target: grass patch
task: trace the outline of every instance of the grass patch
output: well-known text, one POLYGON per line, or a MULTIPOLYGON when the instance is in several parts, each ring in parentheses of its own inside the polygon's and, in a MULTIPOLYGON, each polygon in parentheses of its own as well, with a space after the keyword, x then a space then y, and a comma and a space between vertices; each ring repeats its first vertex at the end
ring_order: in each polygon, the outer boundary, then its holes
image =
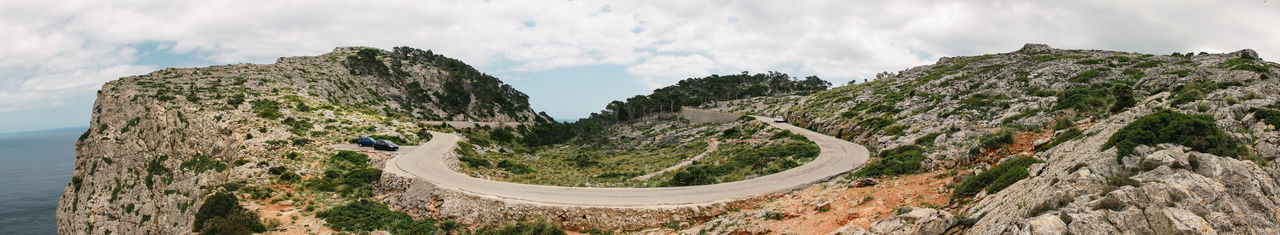
POLYGON ((1269 109, 1263 108, 1251 108, 1250 112, 1254 113, 1254 117, 1260 120, 1269 125, 1276 126, 1280 127, 1280 110, 1269 109))

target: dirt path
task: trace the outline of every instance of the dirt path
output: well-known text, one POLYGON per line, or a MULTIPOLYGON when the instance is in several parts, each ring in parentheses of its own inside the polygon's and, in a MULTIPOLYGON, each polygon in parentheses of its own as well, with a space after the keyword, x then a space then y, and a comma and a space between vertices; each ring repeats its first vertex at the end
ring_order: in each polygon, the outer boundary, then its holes
POLYGON ((685 160, 675 165, 658 171, 635 177, 631 180, 638 180, 640 181, 647 180, 652 177, 656 176, 665 172, 675 170, 689 165, 695 161, 699 160, 704 157, 717 150, 720 142, 714 139, 710 139, 712 140, 708 140, 707 150, 691 158, 685 160))

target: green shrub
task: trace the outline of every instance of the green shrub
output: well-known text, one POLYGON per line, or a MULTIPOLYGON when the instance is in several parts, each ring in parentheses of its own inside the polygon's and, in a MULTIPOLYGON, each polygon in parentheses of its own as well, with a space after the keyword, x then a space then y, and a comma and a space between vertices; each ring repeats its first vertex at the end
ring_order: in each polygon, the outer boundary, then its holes
POLYGON ((1108 68, 1098 68, 1082 72, 1068 79, 1069 82, 1080 83, 1087 83, 1091 81, 1096 78, 1104 76, 1110 71, 1108 68))
POLYGON ((884 151, 879 154, 879 160, 870 162, 864 165, 861 169, 854 173, 855 176, 864 177, 891 176, 897 175, 918 173, 921 169, 921 162, 927 158, 924 154, 924 149, 915 145, 907 145, 884 151))
POLYGON ((201 232, 201 234, 245 234, 266 232, 266 228, 258 219, 256 213, 247 210, 239 205, 238 200, 233 194, 226 192, 219 192, 208 197, 200 207, 194 217, 193 231, 201 232))
POLYGON ((914 145, 929 146, 933 146, 935 141, 937 137, 941 135, 941 133, 931 133, 926 135, 925 135, 918 138, 913 141, 914 145))
POLYGON ((464 156, 462 156, 458 158, 460 162, 466 163, 469 166, 474 168, 483 167, 490 167, 491 165, 489 161, 480 158, 464 156))
POLYGON ((274 120, 278 118, 283 117, 283 113, 279 112, 280 103, 274 100, 262 99, 250 102, 253 104, 252 111, 259 117, 271 120, 274 120))
POLYGON ((352 168, 363 168, 368 167, 369 157, 365 154, 353 151, 345 150, 341 150, 330 159, 341 164, 350 164, 352 168))
POLYGON ((563 235, 567 233, 554 224, 545 221, 527 222, 522 221, 515 224, 507 225, 494 229, 484 229, 476 232, 475 234, 482 235, 563 235))
POLYGON ((1103 84, 1095 84, 1095 85, 1078 87, 1063 91, 1058 93, 1058 102, 1052 109, 1056 110, 1071 109, 1081 113, 1099 113, 1115 101, 1103 84))
POLYGON ((532 173, 535 171, 523 164, 517 162, 504 159, 500 161, 497 165, 498 168, 501 168, 509 172, 516 174, 525 174, 532 173))
POLYGON ((201 174, 208 170, 213 170, 216 172, 221 172, 227 169, 228 165, 221 160, 213 157, 203 155, 199 155, 194 158, 188 160, 181 163, 180 168, 193 171, 197 174, 201 174))
POLYGON ((1152 68, 1157 66, 1164 62, 1160 61, 1154 60, 1148 60, 1146 61, 1140 62, 1134 65, 1133 68, 1152 68))
POLYGON ((1061 130, 1068 129, 1074 127, 1075 127, 1075 123, 1073 119, 1070 117, 1066 116, 1062 116, 1055 119, 1053 126, 1053 130, 1061 130))
POLYGON ((1044 151, 1052 148, 1062 143, 1078 137, 1084 134, 1081 130, 1073 126, 1067 131, 1060 134, 1053 139, 1050 143, 1036 147, 1035 151, 1044 151))
POLYGON ((1124 127, 1111 136, 1102 147, 1103 150, 1113 147, 1117 148, 1117 157, 1121 158, 1132 154, 1135 147, 1141 145, 1153 146, 1162 143, 1171 143, 1189 147, 1194 151, 1210 153, 1220 156, 1232 157, 1241 156, 1246 150, 1235 140, 1231 138, 1223 131, 1217 128, 1213 117, 1208 115, 1189 115, 1165 109, 1140 118, 1124 127))
POLYGON ((1216 90, 1236 85, 1233 83, 1223 83, 1221 84, 1210 81, 1202 80, 1195 80, 1183 85, 1176 87, 1173 92, 1174 95, 1171 101, 1171 105, 1175 106, 1188 103, 1202 99, 1204 99, 1206 95, 1215 91, 1216 90))
POLYGON ((979 139, 979 147, 985 149, 989 149, 998 148, 1008 144, 1012 144, 1014 141, 1014 131, 1010 129, 1002 129, 994 133, 990 133, 982 136, 979 139))
POLYGON ((1280 110, 1269 109, 1263 108, 1251 108, 1250 112, 1254 113, 1254 117, 1269 125, 1280 127, 1280 110))
POLYGON ((328 226, 336 230, 348 232, 367 232, 377 230, 389 231, 393 234, 433 234, 445 232, 436 225, 436 221, 428 217, 421 220, 415 220, 405 212, 392 211, 384 204, 368 199, 360 199, 350 203, 317 213, 317 217, 324 219, 328 226))
POLYGON ((1177 75, 1180 77, 1184 77, 1189 76, 1192 72, 1193 71, 1183 69, 1185 70, 1181 70, 1171 71, 1163 73, 1164 74, 1170 74, 1177 75))
POLYGON ((1008 159, 996 166, 975 176, 967 178, 960 183, 956 188, 952 200, 972 196, 985 189, 989 193, 993 194, 1014 183, 1030 175, 1025 169, 1032 164, 1044 162, 1028 156, 1022 156, 1008 159))

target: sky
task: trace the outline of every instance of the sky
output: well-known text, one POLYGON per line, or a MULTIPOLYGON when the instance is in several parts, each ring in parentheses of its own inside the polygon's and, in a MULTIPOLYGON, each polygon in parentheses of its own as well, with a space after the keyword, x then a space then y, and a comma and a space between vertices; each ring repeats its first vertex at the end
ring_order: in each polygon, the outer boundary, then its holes
POLYGON ((88 125, 96 92, 104 82, 170 67, 195 67, 239 63, 273 63, 277 57, 323 54, 341 46, 415 47, 458 58, 530 95, 533 108, 563 120, 581 118, 604 107, 607 102, 642 94, 685 78, 729 73, 779 71, 796 77, 817 76, 837 84, 871 78, 880 71, 896 71, 936 62, 940 57, 999 53, 1017 50, 1025 43, 1045 43, 1057 48, 1114 50, 1158 54, 1177 52, 1229 52, 1250 47, 1270 62, 1280 59, 1279 3, 1260 0, 1172 1, 1124 1, 1102 0, 1072 1, 1000 0, 986 1, 698 1, 676 0, 634 1, 503 1, 373 1, 283 0, 279 1, 91 0, 30 1, 0 0, 0 133, 88 125))

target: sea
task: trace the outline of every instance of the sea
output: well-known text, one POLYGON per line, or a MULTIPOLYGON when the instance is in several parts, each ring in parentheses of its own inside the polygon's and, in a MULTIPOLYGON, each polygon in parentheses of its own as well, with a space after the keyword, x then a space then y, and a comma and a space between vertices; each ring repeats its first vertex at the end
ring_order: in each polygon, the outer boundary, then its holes
POLYGON ((60 129, 0 134, 0 234, 57 234, 55 213, 60 196, 70 180, 74 166, 75 154, 75 141, 88 127, 60 129))

